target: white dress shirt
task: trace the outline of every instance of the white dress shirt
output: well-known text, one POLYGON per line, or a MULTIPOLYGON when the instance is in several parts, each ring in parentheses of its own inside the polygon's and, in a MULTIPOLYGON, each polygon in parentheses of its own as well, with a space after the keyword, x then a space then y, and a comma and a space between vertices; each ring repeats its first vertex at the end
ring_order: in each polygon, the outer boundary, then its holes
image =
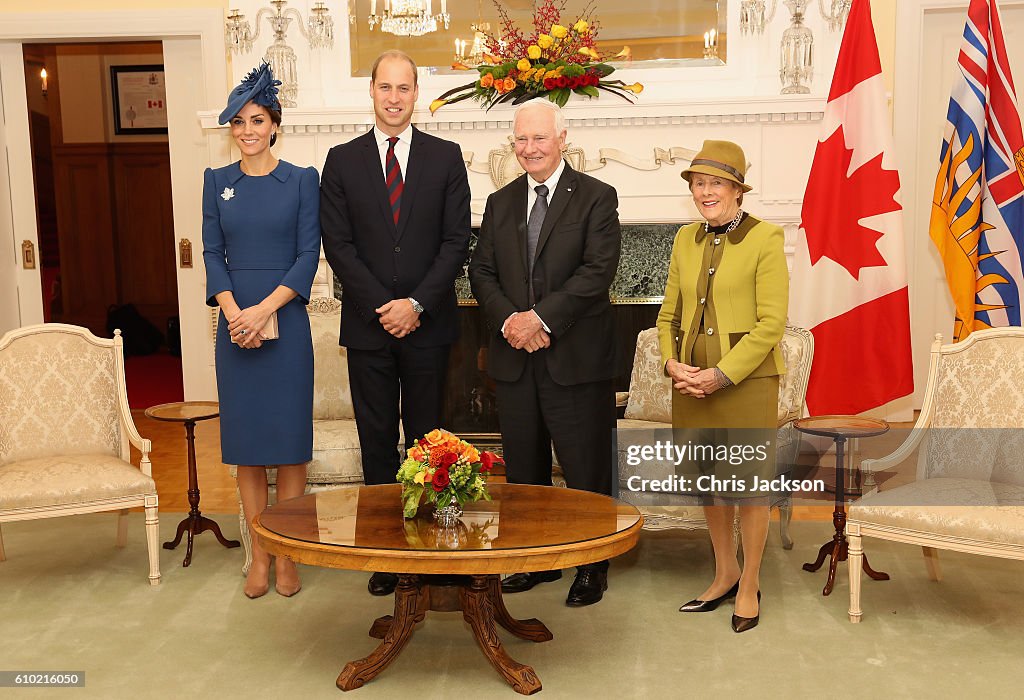
MULTIPOLYGON (((402 177, 404 182, 406 178, 408 162, 411 146, 412 128, 410 124, 402 133, 398 135, 398 140, 395 145, 395 155, 401 169, 402 177)), ((379 129, 376 125, 373 129, 375 139, 378 147, 382 170, 386 180, 386 155, 389 145, 388 140, 390 137, 379 129)))
POLYGON ((547 202, 550 206, 551 199, 554 194, 558 182, 565 168, 566 163, 563 158, 554 172, 548 179, 543 182, 537 182, 529 175, 527 175, 527 222, 538 195, 534 189, 540 185, 545 185, 548 189, 547 202))
MULTIPOLYGON (((408 162, 411 146, 412 126, 408 125, 404 131, 400 133, 394 147, 395 156, 400 166, 402 177, 404 183, 406 178, 408 162)), ((386 181, 387 174, 386 157, 389 146, 389 136, 382 131, 375 125, 373 129, 375 139, 377 143, 383 173, 386 181)), ((407 297, 415 306, 419 304, 413 297, 407 297)))
MULTIPOLYGON (((565 160, 561 159, 558 166, 551 176, 543 182, 538 182, 529 175, 527 175, 527 221, 529 221, 529 217, 538 196, 535 188, 540 185, 545 185, 548 189, 547 201, 549 206, 559 180, 565 168, 565 160)), ((550 329, 548 326, 535 310, 531 309, 532 313, 538 318, 545 332, 550 333, 550 329)), ((508 321, 515 314, 511 314, 504 322, 502 328, 503 333, 508 321)))

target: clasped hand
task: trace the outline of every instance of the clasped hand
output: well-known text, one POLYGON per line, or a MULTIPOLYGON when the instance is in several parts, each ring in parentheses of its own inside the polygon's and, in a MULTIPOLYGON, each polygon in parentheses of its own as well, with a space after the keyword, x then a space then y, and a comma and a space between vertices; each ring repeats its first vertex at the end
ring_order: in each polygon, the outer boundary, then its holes
POLYGON ((228 328, 233 340, 241 347, 248 349, 261 347, 263 339, 261 332, 267 323, 272 311, 261 304, 257 304, 240 310, 230 318, 228 328))
POLYGON ((719 380, 713 368, 707 368, 703 369, 670 359, 666 366, 666 370, 673 383, 673 387, 681 393, 698 398, 703 398, 712 393, 719 388, 719 380))
POLYGON ((530 353, 550 346, 550 336, 544 329, 540 319, 535 312, 516 312, 509 318, 504 327, 503 334, 509 344, 515 349, 524 349, 530 353))
POLYGON ((420 325, 420 314, 415 311, 411 302, 408 298, 391 300, 374 311, 379 314, 379 321, 386 331, 397 338, 402 338, 416 330, 420 325))

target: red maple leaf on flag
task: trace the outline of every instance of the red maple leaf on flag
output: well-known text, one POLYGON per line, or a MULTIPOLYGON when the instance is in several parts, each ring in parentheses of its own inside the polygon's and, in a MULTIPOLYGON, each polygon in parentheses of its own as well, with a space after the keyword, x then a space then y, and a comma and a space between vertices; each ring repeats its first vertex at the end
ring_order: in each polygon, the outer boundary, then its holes
POLYGON ((877 241, 884 233, 863 226, 859 223, 863 218, 900 210, 894 198, 900 187, 898 172, 881 168, 882 154, 878 155, 847 176, 854 151, 846 148, 842 125, 825 141, 817 144, 804 201, 801 225, 805 232, 812 266, 823 257, 828 257, 846 269, 855 279, 859 279, 859 271, 865 267, 886 266, 886 262, 877 249, 877 241))

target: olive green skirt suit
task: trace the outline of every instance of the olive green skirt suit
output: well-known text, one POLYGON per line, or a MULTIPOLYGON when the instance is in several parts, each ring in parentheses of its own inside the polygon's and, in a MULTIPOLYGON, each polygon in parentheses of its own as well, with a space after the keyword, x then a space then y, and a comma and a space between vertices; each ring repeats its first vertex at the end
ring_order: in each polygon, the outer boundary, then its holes
POLYGON ((678 467, 692 476, 714 474, 719 480, 733 479, 724 490, 711 490, 714 495, 739 497, 767 495, 753 490, 753 476, 769 481, 776 476, 775 444, 779 382, 785 368, 779 345, 787 318, 789 278, 784 251, 784 233, 781 227, 747 215, 733 231, 725 233, 725 227, 705 227, 704 222, 681 226, 674 241, 664 299, 657 320, 662 365, 671 359, 701 368, 717 367, 733 383, 700 399, 672 391, 674 442, 697 441, 701 444, 768 445, 764 459, 724 460, 697 460, 678 467))

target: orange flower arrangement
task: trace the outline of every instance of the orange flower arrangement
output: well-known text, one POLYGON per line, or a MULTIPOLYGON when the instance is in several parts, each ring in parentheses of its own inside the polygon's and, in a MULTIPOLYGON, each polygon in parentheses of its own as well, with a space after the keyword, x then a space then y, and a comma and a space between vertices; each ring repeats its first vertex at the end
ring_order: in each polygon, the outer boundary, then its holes
MULTIPOLYGON (((572 94, 595 98, 604 90, 630 101, 644 89, 641 83, 626 84, 622 81, 606 79, 615 69, 603 61, 595 43, 600 24, 594 17, 591 3, 572 24, 561 24, 561 15, 566 0, 544 0, 536 7, 533 18, 534 32, 528 36, 510 19, 506 10, 495 0, 502 23, 502 32, 498 37, 488 34, 486 41, 487 51, 484 64, 476 67, 479 77, 474 82, 449 90, 431 103, 430 110, 432 114, 444 105, 470 99, 482 102, 486 109, 507 101, 514 105, 539 97, 545 97, 563 107, 572 94)), ((612 58, 629 58, 629 47, 612 58)), ((467 65, 456 64, 456 69, 471 70, 467 65)))
POLYGON ((407 457, 398 471, 396 479, 402 486, 403 513, 406 518, 414 517, 422 499, 434 504, 439 510, 455 503, 460 505, 482 499, 491 500, 486 488, 486 479, 494 464, 503 464, 502 459, 492 452, 480 452, 472 445, 446 430, 434 429, 416 442, 407 452, 407 457))

